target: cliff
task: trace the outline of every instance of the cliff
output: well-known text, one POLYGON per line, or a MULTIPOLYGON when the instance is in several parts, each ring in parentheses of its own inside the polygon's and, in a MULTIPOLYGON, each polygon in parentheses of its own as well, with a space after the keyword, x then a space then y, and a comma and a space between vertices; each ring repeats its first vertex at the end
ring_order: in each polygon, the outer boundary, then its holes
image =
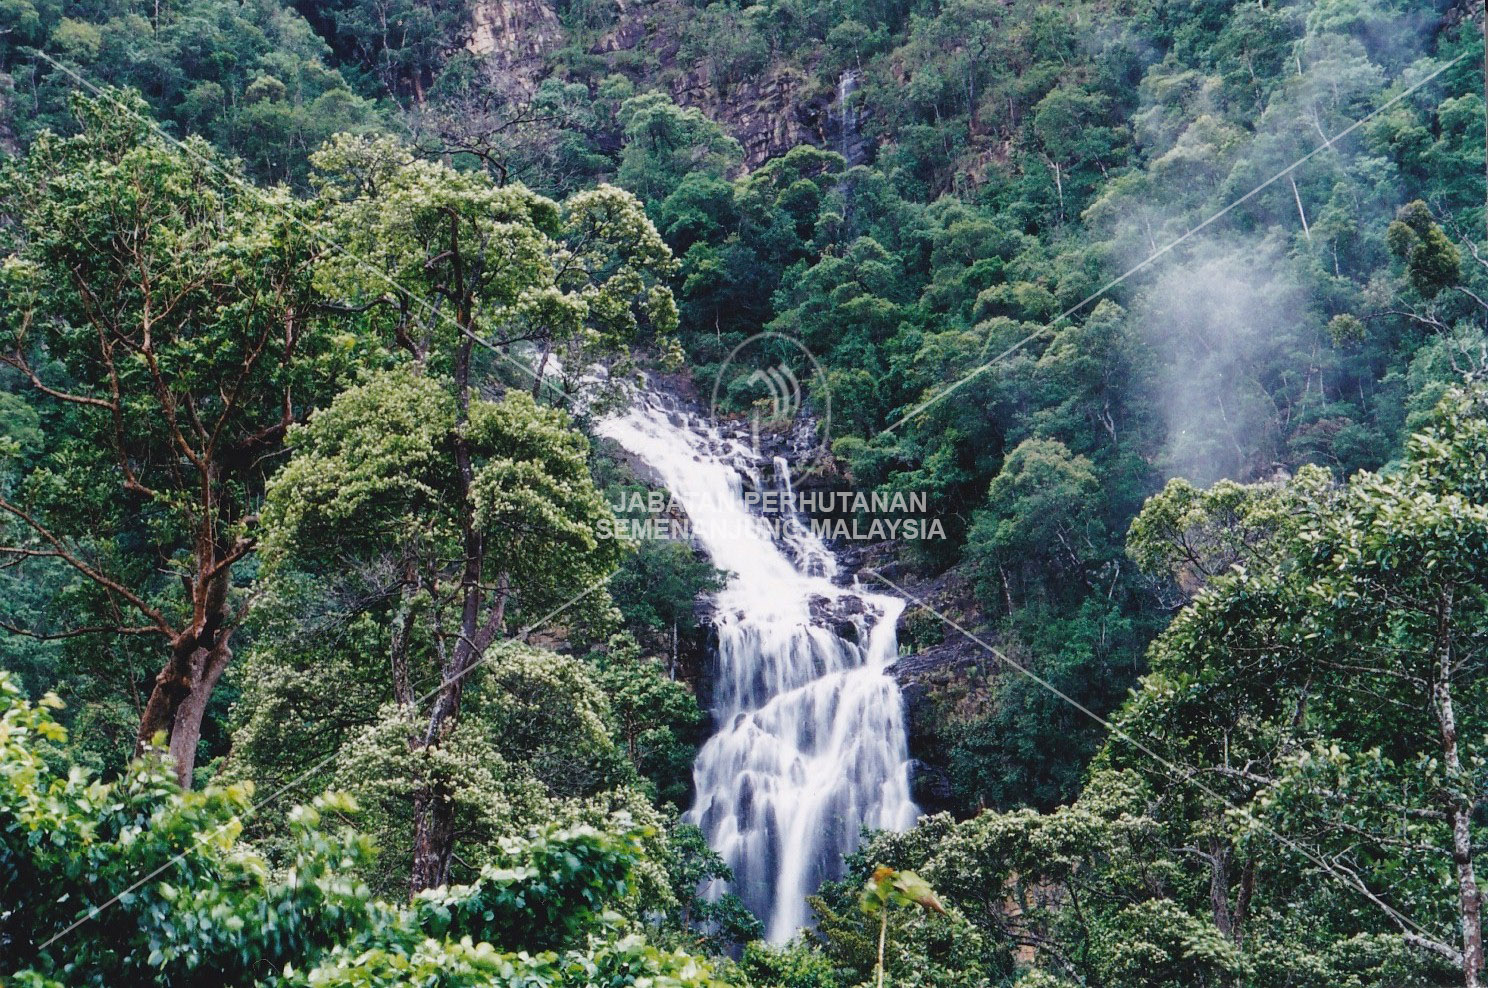
POLYGON ((507 72, 521 87, 530 91, 549 70, 549 57, 566 42, 565 34, 554 7, 546 0, 479 0, 472 6, 470 35, 467 50, 490 59, 495 68, 507 72))
MULTIPOLYGON (((614 22, 584 47, 584 53, 635 79, 638 88, 666 89, 679 105, 698 108, 721 126, 743 146, 746 166, 752 168, 805 142, 846 152, 851 160, 862 160, 866 152, 855 125, 844 135, 838 102, 841 92, 821 83, 797 66, 775 62, 759 73, 725 85, 713 79, 707 67, 679 58, 680 41, 673 26, 686 21, 690 9, 680 0, 639 3, 618 2, 614 22)), ((578 40, 569 36, 549 0, 476 0, 467 50, 488 57, 528 92, 553 70, 554 54, 578 40)), ((857 114, 846 117, 855 123, 857 114)))

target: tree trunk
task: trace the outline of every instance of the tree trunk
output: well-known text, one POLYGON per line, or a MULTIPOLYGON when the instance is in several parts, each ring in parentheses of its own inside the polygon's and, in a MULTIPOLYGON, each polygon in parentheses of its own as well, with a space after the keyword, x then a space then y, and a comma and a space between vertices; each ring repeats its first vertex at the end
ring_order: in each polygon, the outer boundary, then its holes
POLYGON ((197 749, 207 705, 213 690, 232 658, 228 632, 218 632, 211 647, 193 647, 192 642, 201 636, 174 643, 172 656, 158 674, 142 714, 136 738, 135 756, 139 757, 152 749, 171 755, 178 780, 183 788, 189 789, 192 784, 197 749), (163 736, 163 747, 156 747, 156 738, 163 736))
MULTIPOLYGON (((420 749, 436 745, 457 723, 467 672, 479 658, 475 643, 482 594, 479 582, 483 546, 479 534, 467 527, 466 548, 467 556, 459 636, 447 665, 442 671, 442 687, 435 698, 420 749)), ((427 780, 414 794, 414 860, 411 878, 412 894, 444 883, 453 851, 454 815, 453 803, 436 780, 427 780)))
POLYGON ((225 640, 212 652, 199 650, 200 664, 194 668, 194 685, 176 709, 168 750, 176 768, 177 776, 183 788, 190 789, 193 783, 194 767, 206 709, 214 689, 224 672, 233 655, 225 640))
POLYGON ((887 920, 889 906, 887 902, 882 902, 880 906, 881 912, 881 920, 877 946, 877 965, 876 976, 877 988, 883 988, 885 973, 885 951, 887 920))
POLYGON ((1466 800, 1460 800, 1458 808, 1450 813, 1453 834, 1452 855, 1458 881, 1458 895, 1462 937, 1463 971, 1465 988, 1481 988, 1484 970, 1484 949, 1482 939, 1482 894, 1477 885, 1472 858, 1472 850, 1469 826, 1470 809, 1462 804, 1466 800))
POLYGON ((1455 663, 1451 634, 1453 600, 1449 594, 1440 608, 1438 619, 1438 656, 1432 692, 1440 732, 1443 761, 1446 770, 1447 788, 1443 795, 1447 815, 1452 831, 1452 857, 1458 885, 1458 908, 1462 942, 1462 973, 1465 988, 1479 988, 1483 985, 1484 955, 1482 936, 1482 896, 1475 875, 1470 824, 1473 800, 1464 787, 1466 780, 1461 767, 1452 683, 1455 663))
POLYGON ((1250 860, 1243 867, 1232 918, 1233 925, 1232 939, 1237 947, 1243 947, 1245 938, 1245 926, 1255 885, 1256 867, 1254 860, 1250 860))
POLYGON ((189 658, 184 665, 173 655, 157 675, 143 711, 138 729, 134 755, 138 758, 154 747, 167 745, 175 719, 176 712, 191 689, 189 677, 189 658))
MULTIPOLYGON (((503 624, 507 595, 507 577, 503 574, 498 580, 498 597, 484 622, 477 622, 482 594, 479 585, 471 585, 463 611, 460 640, 453 651, 453 657, 443 675, 444 686, 436 698, 424 738, 415 747, 425 748, 438 744, 457 723, 465 681, 503 624)), ((435 780, 429 780, 415 792, 414 801, 414 861, 410 887, 413 893, 446 883, 454 848, 454 803, 435 780)))
POLYGON ((1209 843, 1208 858, 1211 866, 1210 887, 1211 911, 1217 930, 1227 938, 1233 939, 1234 933, 1233 916, 1230 905, 1228 849, 1220 838, 1213 838, 1209 843))
POLYGON ((534 377, 534 382, 532 392, 534 402, 540 398, 542 385, 544 381, 545 368, 549 358, 551 349, 551 341, 545 339, 534 377))
MULTIPOLYGON (((507 597, 506 575, 499 577, 496 600, 483 619, 486 595, 481 583, 484 566, 484 539, 475 522, 469 496, 475 474, 471 451, 463 432, 468 416, 471 344, 468 332, 456 353, 455 380, 459 426, 454 449, 459 481, 456 492, 464 509, 461 520, 464 561, 459 593, 461 607, 458 638, 441 673, 442 686, 435 698, 420 749, 438 744, 457 723, 467 675, 480 659, 502 625, 507 597)), ((436 779, 428 779, 414 793, 414 859, 410 883, 412 893, 447 883, 454 847, 455 820, 453 798, 436 779)), ((456 314, 459 326, 470 326, 470 311, 464 307, 456 314)), ((457 281, 461 279, 458 253, 455 260, 457 281)), ((458 230, 452 230, 452 241, 458 243, 458 230)))
POLYGON ((414 798, 415 824, 414 852, 410 886, 411 894, 415 895, 423 890, 447 884, 453 852, 455 817, 453 801, 443 787, 435 785, 421 788, 414 798))
POLYGON ((399 608, 394 618, 394 628, 390 642, 390 668, 395 702, 402 708, 413 708, 414 698, 408 662, 408 653, 417 615, 412 600, 419 588, 415 566, 411 560, 404 563, 399 608))

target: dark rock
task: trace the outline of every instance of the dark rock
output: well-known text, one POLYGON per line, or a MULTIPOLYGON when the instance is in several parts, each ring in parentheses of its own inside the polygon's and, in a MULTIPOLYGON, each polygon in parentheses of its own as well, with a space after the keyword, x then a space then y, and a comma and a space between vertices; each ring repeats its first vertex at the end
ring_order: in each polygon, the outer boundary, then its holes
POLYGON ((947 675, 964 673, 978 669, 995 660, 979 645, 958 632, 948 629, 946 641, 913 654, 900 657, 890 671, 903 689, 920 688, 927 679, 944 679, 947 675))
POLYGON ((911 797, 926 815, 954 810, 954 788, 951 778, 943 769, 915 758, 910 761, 910 779, 911 797))

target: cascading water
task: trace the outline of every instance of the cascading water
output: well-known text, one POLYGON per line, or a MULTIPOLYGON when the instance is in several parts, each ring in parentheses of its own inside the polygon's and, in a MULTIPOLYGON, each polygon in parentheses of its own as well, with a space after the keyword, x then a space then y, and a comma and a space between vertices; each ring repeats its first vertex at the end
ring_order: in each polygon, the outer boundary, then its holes
POLYGON ((858 164, 856 151, 858 120, 858 109, 851 103, 857 80, 857 70, 845 69, 839 77, 837 98, 839 110, 840 134, 840 152, 849 165, 858 164))
POLYGON ((711 711, 716 731, 699 752, 694 767, 696 803, 687 815, 734 871, 733 891, 764 921, 771 941, 786 941, 808 922, 806 899, 824 879, 839 876, 842 855, 856 848, 861 827, 901 830, 912 825, 918 813, 910 795, 907 740, 901 695, 887 668, 897 655, 896 626, 903 601, 834 584, 838 564, 829 549, 793 516, 776 531, 744 503, 745 482, 760 490, 762 462, 749 446, 653 395, 641 395, 627 413, 606 419, 598 428, 651 468, 687 513, 696 539, 717 566, 732 575, 715 600, 717 644, 711 711), (851 629, 855 642, 833 631, 831 624, 851 629))

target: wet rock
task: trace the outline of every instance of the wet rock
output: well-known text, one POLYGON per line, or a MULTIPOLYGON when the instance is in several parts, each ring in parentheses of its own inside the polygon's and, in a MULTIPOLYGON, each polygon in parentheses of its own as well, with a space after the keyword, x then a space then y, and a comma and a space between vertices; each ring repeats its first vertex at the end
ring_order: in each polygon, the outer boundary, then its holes
POLYGON ((899 658, 889 670, 907 694, 911 690, 928 690, 925 681, 929 679, 939 679, 980 669, 993 659, 978 645, 958 632, 950 631, 945 642, 899 658))
POLYGON ((929 764, 917 758, 910 760, 910 778, 911 796, 924 814, 928 815, 953 809, 954 799, 953 783, 950 777, 943 769, 929 764))

